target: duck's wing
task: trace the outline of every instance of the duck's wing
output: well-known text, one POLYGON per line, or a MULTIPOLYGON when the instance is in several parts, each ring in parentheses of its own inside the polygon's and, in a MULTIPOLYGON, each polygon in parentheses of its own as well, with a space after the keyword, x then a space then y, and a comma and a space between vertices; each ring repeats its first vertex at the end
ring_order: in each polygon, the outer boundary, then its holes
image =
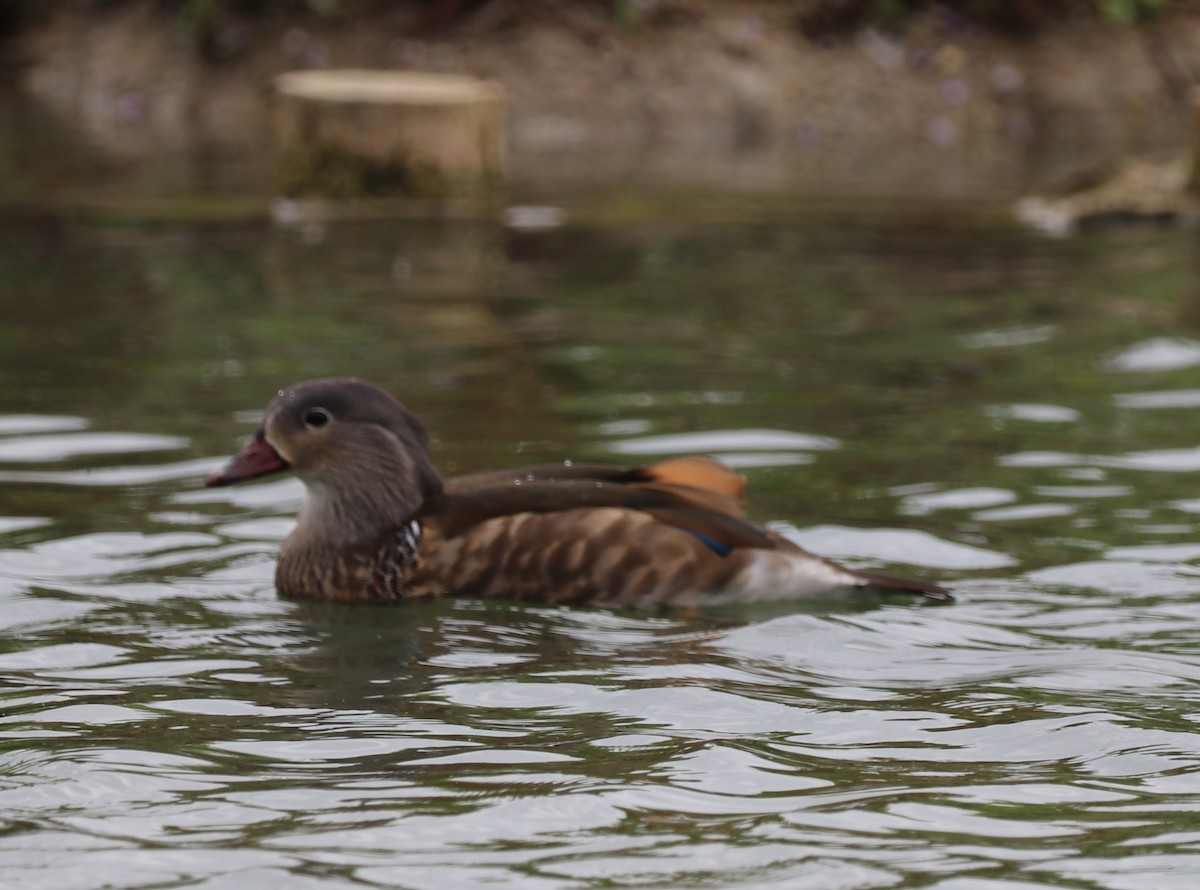
POLYGON ((659 482, 625 483, 585 478, 563 479, 530 479, 526 477, 504 483, 446 491, 442 498, 433 504, 422 519, 435 521, 444 538, 455 537, 486 521, 526 513, 542 514, 581 509, 622 508, 647 514, 661 523, 693 534, 719 554, 738 547, 775 549, 776 539, 765 530, 739 517, 739 506, 726 496, 696 487, 659 482))
MULTIPOLYGON (((716 462, 698 458, 686 458, 634 469, 595 464, 523 468, 476 474, 451 480, 442 498, 431 505, 421 521, 435 523, 442 539, 475 539, 475 530, 492 520, 532 513, 542 517, 529 529, 537 527, 537 548, 546 548, 550 540, 580 536, 588 525, 575 512, 558 522, 552 513, 609 508, 629 510, 643 518, 629 518, 630 544, 622 550, 644 562, 651 544, 672 529, 688 533, 703 546, 692 549, 709 553, 705 564, 716 576, 724 571, 718 564, 763 565, 785 584, 799 578, 798 585, 872 587, 920 594, 938 602, 952 599, 947 589, 922 581, 848 568, 806 551, 784 537, 743 519, 740 500, 744 479, 716 462)), ((482 539, 493 540, 497 529, 493 524, 482 539)), ((609 525, 604 533, 608 542, 616 527, 609 525)))
POLYGON ((776 541, 764 530, 742 519, 745 478, 712 459, 703 457, 682 457, 634 468, 601 464, 566 464, 533 466, 468 474, 447 479, 444 496, 432 508, 443 534, 450 538, 486 520, 523 513, 546 513, 583 508, 618 507, 647 513, 662 523, 692 533, 722 556, 734 547, 776 547, 776 541))
POLYGON ((462 494, 498 486, 518 486, 542 482, 595 482, 643 487, 666 486, 702 491, 720 497, 709 500, 709 508, 735 515, 742 515, 745 478, 717 461, 706 457, 689 456, 671 459, 643 467, 632 467, 592 463, 571 463, 531 466, 479 472, 452 477, 445 480, 446 491, 451 494, 462 494))

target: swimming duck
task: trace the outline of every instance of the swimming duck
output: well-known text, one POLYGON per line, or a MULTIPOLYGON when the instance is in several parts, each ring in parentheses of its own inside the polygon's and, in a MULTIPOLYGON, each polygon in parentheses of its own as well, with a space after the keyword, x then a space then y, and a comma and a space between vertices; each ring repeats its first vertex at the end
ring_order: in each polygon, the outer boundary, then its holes
POLYGON ((483 472, 443 480, 431 461, 426 430, 415 415, 383 389, 360 379, 345 378, 304 381, 279 392, 267 407, 262 424, 240 454, 205 481, 215 487, 291 469, 307 486, 296 526, 281 545, 275 574, 276 588, 283 597, 340 602, 402 601, 418 597, 465 595, 556 603, 655 606, 696 606, 820 596, 840 589, 873 588, 916 594, 933 601, 950 601, 950 593, 939 585, 845 567, 805 551, 787 539, 742 518, 743 477, 709 458, 683 457, 637 468, 571 463, 483 472))

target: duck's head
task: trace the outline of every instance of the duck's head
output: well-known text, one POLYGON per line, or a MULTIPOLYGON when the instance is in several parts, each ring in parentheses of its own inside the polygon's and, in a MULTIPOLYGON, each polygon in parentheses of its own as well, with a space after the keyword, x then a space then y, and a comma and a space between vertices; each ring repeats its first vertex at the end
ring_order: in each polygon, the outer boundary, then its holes
POLYGON ((396 523, 412 517, 423 503, 441 493, 442 482, 427 453, 427 433, 418 419, 386 391, 375 385, 352 377, 303 381, 279 392, 266 408, 262 423, 247 446, 223 468, 205 479, 206 486, 221 486, 290 468, 307 486, 310 498, 321 504, 380 514, 369 519, 396 523))

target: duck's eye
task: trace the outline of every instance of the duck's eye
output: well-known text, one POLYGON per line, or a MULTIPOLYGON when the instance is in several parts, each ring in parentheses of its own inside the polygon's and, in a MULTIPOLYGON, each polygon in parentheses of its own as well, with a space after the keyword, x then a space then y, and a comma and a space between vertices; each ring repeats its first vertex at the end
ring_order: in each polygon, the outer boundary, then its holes
POLYGON ((308 410, 302 418, 307 427, 314 428, 321 427, 327 424, 331 418, 329 413, 325 408, 316 407, 308 410))

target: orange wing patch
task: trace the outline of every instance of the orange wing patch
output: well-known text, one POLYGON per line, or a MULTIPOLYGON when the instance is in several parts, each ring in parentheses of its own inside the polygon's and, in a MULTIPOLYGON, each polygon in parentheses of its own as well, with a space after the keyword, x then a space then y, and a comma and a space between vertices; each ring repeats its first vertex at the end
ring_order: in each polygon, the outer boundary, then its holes
POLYGON ((720 494, 742 503, 746 482, 745 478, 714 459, 705 457, 689 456, 662 461, 646 467, 644 472, 652 481, 664 484, 695 487, 720 494))

